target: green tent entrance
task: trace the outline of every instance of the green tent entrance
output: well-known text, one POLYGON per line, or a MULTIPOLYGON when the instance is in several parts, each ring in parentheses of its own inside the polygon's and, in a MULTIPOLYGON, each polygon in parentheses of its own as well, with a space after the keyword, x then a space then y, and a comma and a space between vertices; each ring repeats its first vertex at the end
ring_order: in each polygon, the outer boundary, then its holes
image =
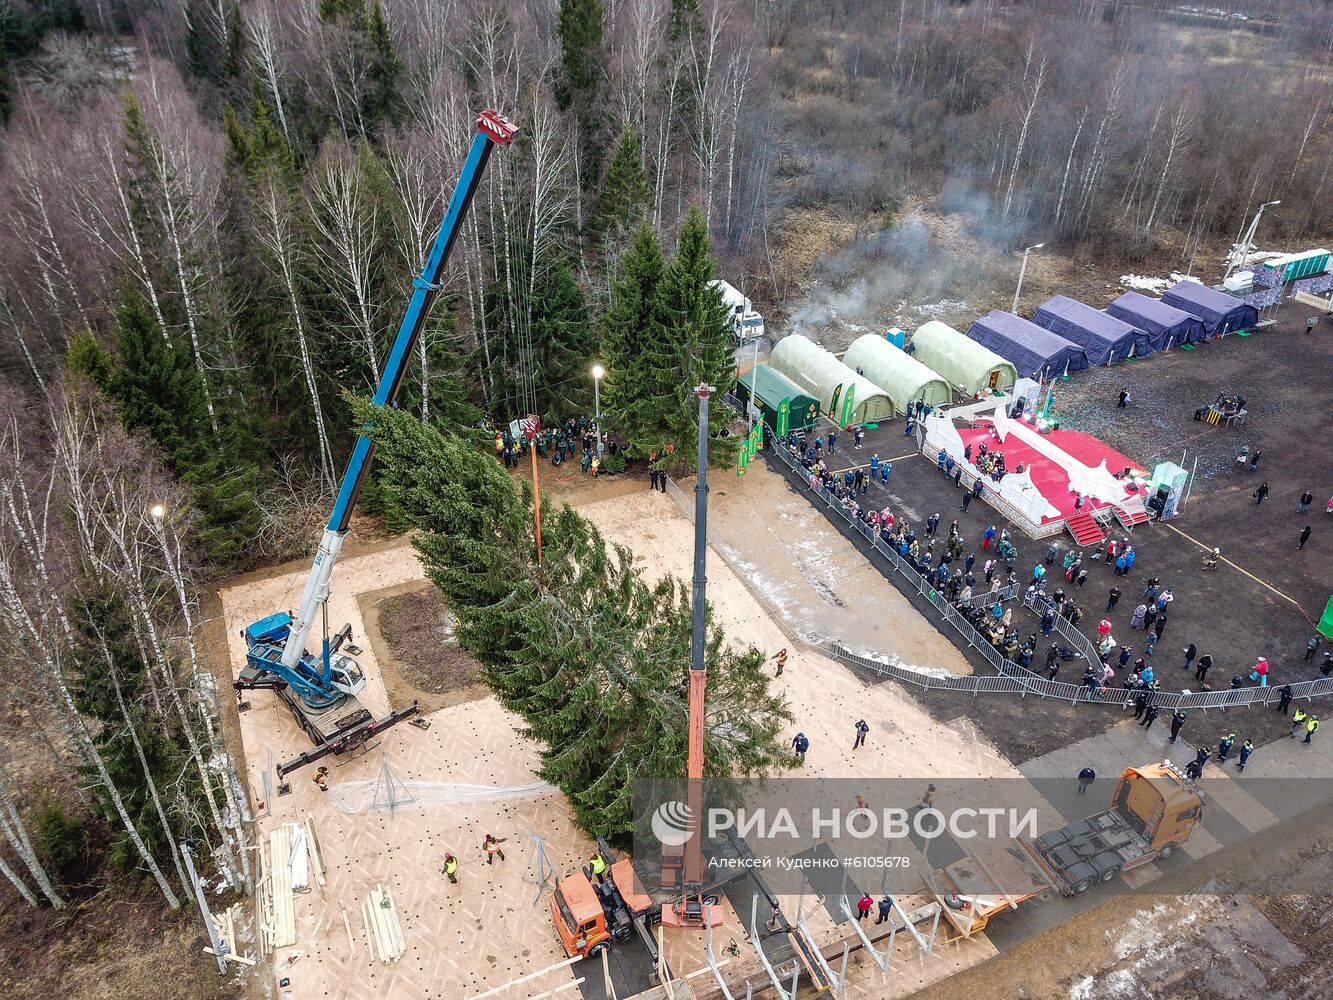
POLYGON ((742 403, 748 403, 752 395, 764 421, 779 438, 794 430, 804 430, 815 425, 819 417, 818 401, 785 376, 766 365, 761 364, 739 378, 734 392, 742 403))

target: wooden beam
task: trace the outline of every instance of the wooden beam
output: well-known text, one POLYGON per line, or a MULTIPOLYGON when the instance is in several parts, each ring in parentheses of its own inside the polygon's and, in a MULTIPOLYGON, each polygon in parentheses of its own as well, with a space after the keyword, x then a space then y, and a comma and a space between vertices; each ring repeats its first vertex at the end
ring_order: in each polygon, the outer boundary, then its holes
POLYGON ((525 975, 482 993, 470 996, 465 1000, 485 1000, 513 987, 529 981, 551 972, 567 967, 583 960, 582 955, 572 958, 525 975))
MULTIPOLYGON (((249 967, 254 967, 259 963, 255 960, 235 954, 227 954, 224 956, 227 961, 234 961, 249 967)), ((217 956, 212 948, 208 947, 203 947, 202 952, 211 956, 217 956)))

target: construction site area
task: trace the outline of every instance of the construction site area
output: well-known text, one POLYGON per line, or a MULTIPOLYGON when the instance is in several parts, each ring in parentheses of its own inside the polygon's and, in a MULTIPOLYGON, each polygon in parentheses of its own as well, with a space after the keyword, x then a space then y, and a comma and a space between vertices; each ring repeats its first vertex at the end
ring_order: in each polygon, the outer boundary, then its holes
MULTIPOLYGON (((598 479, 602 425, 583 425, 584 461, 577 472, 555 460, 566 448, 532 416, 494 437, 506 474, 471 449, 459 469, 483 492, 512 491, 554 446, 545 492, 548 523, 578 530, 549 507, 568 502, 649 587, 690 578, 693 617, 685 719, 685 746, 683 798, 649 805, 654 857, 628 856, 588 830, 569 794, 537 778, 553 751, 487 687, 436 590, 454 570, 423 537, 392 539, 340 555, 381 434, 396 458, 415 425, 364 425, 312 567, 250 576, 217 592, 227 645, 217 678, 236 692, 245 799, 254 817, 255 893, 206 918, 210 955, 226 973, 235 966, 258 994, 291 997, 588 998, 907 997, 1006 959, 1119 896, 1217 900, 1309 892, 1310 866, 1297 884, 1229 859, 1294 828, 1317 859, 1328 852, 1314 815, 1333 806, 1333 788, 1296 777, 1328 771, 1312 708, 1333 682, 1317 665, 1318 632, 1298 662, 1299 636, 1314 623, 1321 574, 1286 558, 1271 566, 1248 541, 1218 540, 1206 518, 1190 533, 1171 522, 1227 500, 1209 406, 1182 405, 1225 376, 1215 409, 1233 431, 1245 414, 1283 415, 1281 371, 1313 365, 1321 347, 1296 333, 1291 313, 1239 304, 1235 331, 1226 295, 1184 281, 1216 328, 1178 309, 1180 329, 1134 346, 1135 328, 1111 329, 1128 353, 1106 352, 1095 371, 1132 362, 1148 379, 1118 378, 1118 411, 1139 393, 1162 415, 1109 445, 1077 427, 1099 409, 1089 368, 1089 350, 1004 313, 967 338, 938 322, 917 330, 918 354, 951 373, 946 382, 888 338, 863 337, 841 359, 802 337, 787 337, 740 382, 751 406, 726 393, 726 433, 745 431, 734 473, 708 470, 711 385, 698 386, 698 478, 598 479), (770 779, 799 775, 795 805, 816 820, 795 878, 771 875, 770 830, 740 821, 703 832, 707 628, 775 665, 770 689, 782 703, 787 761, 770 779), (868 817, 891 781, 910 784, 912 831, 866 847, 820 834, 818 815, 830 806, 868 817), (984 789, 1028 806, 1025 832, 980 844, 952 824, 924 833, 921 818, 975 815, 984 789), (1200 461, 1168 456, 1201 439, 1213 482, 1192 493, 1200 461), (1222 594, 1235 606, 1226 625, 1210 626, 1222 594), (1082 668, 1082 683, 1056 679, 1065 661, 1082 668), (953 517, 938 560, 933 552, 942 517, 953 517), (1231 366, 1187 383, 1225 354, 1231 366), (1050 639, 1043 677, 1037 630, 1050 639), (1102 615, 1094 642, 1083 618, 1102 615), (1237 768, 1226 764, 1243 728, 1237 768)), ((448 249, 456 213, 446 217, 374 402, 390 404, 448 249)), ((514 126, 485 112, 455 198, 464 209, 493 145, 508 144, 514 126)), ((1238 455, 1249 473, 1261 451, 1279 469, 1298 460, 1272 420, 1238 455)), ((1274 921, 1272 936, 1291 947, 1281 965, 1312 979, 1321 957, 1296 945, 1274 921)), ((438 492, 437 469, 399 467, 405 497, 438 492)), ((1100 966, 1059 986, 1071 997, 1097 997, 1100 966)), ((541 566, 541 505, 530 508, 541 566)), ((1156 937, 1136 947, 1158 958, 1156 937)))

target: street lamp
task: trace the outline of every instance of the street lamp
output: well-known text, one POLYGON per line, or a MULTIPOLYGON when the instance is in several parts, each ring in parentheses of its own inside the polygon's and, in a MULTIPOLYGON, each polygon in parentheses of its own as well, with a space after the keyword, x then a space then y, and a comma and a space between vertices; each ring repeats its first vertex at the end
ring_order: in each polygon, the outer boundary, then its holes
POLYGON ((1044 247, 1044 242, 1025 248, 1017 285, 1014 296, 1011 312, 1017 314, 1020 296, 1029 254, 1033 251, 1044 247))
POLYGON ((601 425, 600 402, 600 380, 605 376, 605 368, 600 364, 594 364, 591 371, 594 382, 594 406, 595 412, 594 421, 596 430, 597 446, 597 453, 599 457, 603 454, 604 448, 601 425))
POLYGON ((1260 205, 1249 227, 1239 245, 1239 254, 1233 254, 1223 280, 1229 278, 1236 269, 1243 269, 1249 254, 1253 248, 1253 240, 1260 220, 1266 208, 1281 205, 1281 200, 1273 200, 1260 205))

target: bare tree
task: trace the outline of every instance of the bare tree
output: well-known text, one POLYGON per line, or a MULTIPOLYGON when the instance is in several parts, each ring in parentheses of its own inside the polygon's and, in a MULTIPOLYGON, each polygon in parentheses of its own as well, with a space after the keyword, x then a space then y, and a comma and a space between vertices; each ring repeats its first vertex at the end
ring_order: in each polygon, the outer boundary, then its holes
POLYGON ((261 184, 255 199, 257 223, 255 235, 264 252, 266 262, 280 284, 286 300, 298 350, 298 355, 315 422, 322 477, 331 490, 335 484, 335 473, 308 335, 306 316, 299 285, 298 275, 304 256, 299 247, 287 198, 276 179, 268 176, 261 184))

